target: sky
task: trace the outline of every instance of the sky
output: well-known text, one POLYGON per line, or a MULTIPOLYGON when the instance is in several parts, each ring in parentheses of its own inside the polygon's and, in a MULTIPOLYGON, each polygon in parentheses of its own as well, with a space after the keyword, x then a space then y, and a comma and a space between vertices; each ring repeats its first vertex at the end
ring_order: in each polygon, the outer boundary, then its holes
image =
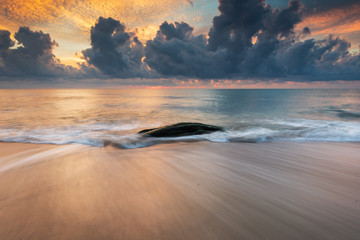
POLYGON ((360 2, 356 0, 289 0, 147 0, 124 1, 120 0, 101 1, 97 0, 2 0, 0 6, 0 88, 37 88, 60 87, 70 88, 93 87, 181 87, 200 88, 204 87, 251 88, 360 87, 360 2))

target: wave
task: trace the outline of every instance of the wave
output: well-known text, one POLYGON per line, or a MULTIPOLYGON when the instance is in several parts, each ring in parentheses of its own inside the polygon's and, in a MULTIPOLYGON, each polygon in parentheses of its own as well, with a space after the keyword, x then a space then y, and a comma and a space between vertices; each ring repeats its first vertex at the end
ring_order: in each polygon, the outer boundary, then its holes
POLYGON ((160 138, 143 137, 137 133, 139 129, 150 127, 158 127, 159 123, 155 125, 133 124, 94 124, 60 127, 29 129, 0 129, 0 141, 6 142, 42 143, 55 144, 65 144, 74 143, 101 147, 111 145, 115 147, 127 149, 146 147, 157 144, 175 142, 200 141, 223 142, 245 142, 254 143, 274 141, 310 141, 333 142, 356 142, 360 141, 360 123, 355 122, 332 121, 301 119, 286 119, 282 120, 263 120, 243 121, 227 126, 224 131, 215 132, 210 134, 188 136, 184 137, 160 138))

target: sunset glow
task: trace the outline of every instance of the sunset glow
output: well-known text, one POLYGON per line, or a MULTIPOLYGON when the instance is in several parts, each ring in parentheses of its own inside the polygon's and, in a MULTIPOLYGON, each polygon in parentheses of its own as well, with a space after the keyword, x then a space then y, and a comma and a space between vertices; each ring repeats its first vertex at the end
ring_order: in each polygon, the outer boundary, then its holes
MULTIPOLYGON (((258 86, 271 87, 267 80, 284 82, 291 81, 294 87, 302 86, 295 82, 314 80, 308 83, 327 80, 338 81, 347 80, 358 81, 358 74, 342 65, 350 63, 351 69, 355 69, 360 42, 360 4, 355 1, 347 1, 343 4, 302 1, 298 0, 282 1, 275 0, 263 1, 257 0, 251 3, 265 9, 262 13, 254 11, 254 16, 258 17, 259 25, 234 25, 223 20, 216 22, 219 17, 233 21, 246 21, 247 5, 241 6, 246 0, 239 1, 237 13, 233 16, 225 16, 232 14, 220 6, 228 0, 212 1, 203 0, 119 1, 86 0, 82 1, 68 0, 49 0, 45 1, 33 0, 3 0, 0 6, 0 29, 10 32, 10 40, 5 40, 15 43, 8 49, 15 49, 22 46, 24 39, 18 40, 15 36, 20 27, 28 27, 31 32, 41 32, 49 35, 51 40, 57 43, 51 45, 50 66, 24 67, 0 58, 5 78, 0 85, 27 69, 45 69, 33 76, 43 75, 53 78, 76 79, 79 84, 99 79, 119 79, 119 85, 128 86, 127 81, 120 79, 160 79, 164 78, 177 79, 177 84, 182 81, 186 82, 187 87, 209 87, 222 88, 248 86, 245 81, 251 81, 258 86), (100 19, 112 19, 124 27, 124 34, 129 36, 125 43, 120 42, 114 43, 113 55, 99 52, 93 41, 95 27, 100 19), (305 59, 298 59, 299 63, 289 63, 288 58, 295 60, 296 44, 311 44, 306 40, 311 40, 313 48, 318 48, 324 44, 328 44, 328 51, 309 50, 308 55, 314 62, 307 65, 305 59), (269 51, 265 52, 264 40, 271 44, 275 44, 274 39, 283 43, 268 47, 269 51), (228 84, 211 84, 211 80, 228 79, 228 84), (183 45, 167 36, 178 31, 174 36, 183 41, 183 45), (332 63, 325 63, 325 59, 330 59, 327 55, 338 56, 332 63), (331 74, 334 69, 323 69, 335 64, 339 65, 335 69, 338 74, 331 74), (250 44, 247 48, 235 47, 243 44, 250 44), (195 78, 205 83, 193 84, 195 78), (311 51, 318 52, 319 56, 311 56, 311 51), (335 40, 338 46, 347 46, 340 48, 332 45, 335 40), (231 61, 232 66, 226 66, 226 61, 231 61), (262 79, 266 82, 259 84, 257 79, 262 79), (265 11, 268 16, 260 17, 265 11), (181 39, 180 32, 187 39, 181 39), (342 67, 347 69, 343 75, 342 67), (229 36, 230 42, 225 41, 229 36), (334 53, 340 49, 341 53, 334 53), (311 69, 318 65, 318 69, 311 69), (243 81, 240 85, 236 81, 243 81), (237 57, 231 56, 233 52, 237 57)), ((111 33, 107 36, 110 41, 118 41, 115 35, 117 27, 114 25, 111 33)), ((108 23, 102 22, 95 31, 100 31, 108 23)), ((38 59, 36 64, 47 64, 42 60, 38 59)), ((144 85, 134 80, 134 86, 144 85)), ((34 79, 31 74, 27 77, 34 79)))
POLYGON ((341 9, 333 9, 323 12, 316 14, 311 14, 304 19, 297 27, 298 30, 302 29, 307 26, 311 28, 311 35, 319 38, 332 34, 343 37, 347 39, 352 43, 352 47, 358 50, 360 42, 360 4, 354 4, 354 5, 341 9))
POLYGON ((0 240, 158 240, 222 240, 341 239, 358 240, 360 216, 360 4, 358 0, 0 0, 0 240))

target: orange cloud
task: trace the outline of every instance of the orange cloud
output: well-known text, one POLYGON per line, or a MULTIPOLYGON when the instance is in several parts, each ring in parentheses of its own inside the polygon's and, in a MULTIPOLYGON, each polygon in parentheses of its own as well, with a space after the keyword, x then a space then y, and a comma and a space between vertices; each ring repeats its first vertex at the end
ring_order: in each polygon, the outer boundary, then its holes
MULTIPOLYGON (((328 11, 319 13, 315 13, 308 16, 304 19, 304 21, 297 25, 297 29, 300 30, 307 26, 311 29, 311 35, 316 36, 323 37, 329 34, 344 36, 346 39, 348 35, 356 33, 360 33, 360 4, 355 4, 346 8, 338 9, 332 9, 328 11)), ((360 37, 355 38, 351 37, 352 42, 358 43, 353 45, 357 46, 360 42, 360 37)))
POLYGON ((55 0, 42 1, 36 0, 15 0, 17 1, 9 0, 2 0, 2 4, 0 6, 0 13, 3 18, 11 21, 20 23, 20 24, 37 22, 45 20, 48 21, 53 20, 57 15, 57 14, 69 5, 69 1, 55 0))
POLYGON ((70 37, 79 39, 79 41, 85 42, 84 39, 88 39, 90 27, 93 26, 98 17, 110 17, 119 20, 123 23, 130 29, 138 28, 140 35, 146 40, 152 38, 155 34, 160 23, 165 20, 171 19, 174 15, 174 9, 188 7, 189 4, 187 0, 136 0, 132 1, 124 0, 85 0, 81 1, 75 0, 1 0, 0 9, 0 17, 1 27, 13 31, 21 25, 29 26, 34 29, 40 29, 50 33, 56 39, 62 35, 66 38, 70 37))
POLYGON ((130 25, 137 25, 142 23, 156 20, 163 16, 172 12, 177 8, 188 4, 188 0, 136 0, 132 1, 122 0, 85 0, 81 1, 73 0, 2 0, 0 7, 0 15, 3 20, 17 23, 21 25, 25 24, 30 25, 42 23, 49 23, 55 21, 69 21, 81 26, 87 27, 92 24, 99 16, 116 18, 122 21, 130 22, 130 25))

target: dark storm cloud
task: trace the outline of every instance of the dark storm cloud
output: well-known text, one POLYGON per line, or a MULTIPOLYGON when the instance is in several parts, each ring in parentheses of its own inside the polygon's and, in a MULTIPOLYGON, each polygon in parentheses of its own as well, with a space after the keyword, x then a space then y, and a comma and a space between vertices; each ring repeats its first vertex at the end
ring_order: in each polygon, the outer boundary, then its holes
POLYGON ((299 0, 290 0, 289 2, 289 6, 281 11, 277 9, 273 10, 271 15, 270 15, 269 19, 265 19, 265 31, 269 31, 272 36, 275 37, 279 34, 282 36, 289 36, 289 34, 293 33, 293 30, 296 24, 300 23, 302 19, 302 14, 303 6, 299 0))
MULTIPOLYGON (((146 55, 146 63, 153 69, 162 74, 169 76, 173 75, 178 76, 184 76, 202 78, 224 78, 235 77, 238 75, 249 76, 256 72, 259 64, 259 60, 266 64, 268 59, 280 45, 279 38, 286 37, 293 34, 293 29, 296 24, 301 21, 301 14, 302 6, 299 1, 290 1, 288 7, 282 10, 276 9, 272 9, 261 0, 221 0, 219 10, 221 14, 213 18, 213 26, 210 31, 208 42, 205 36, 192 36, 192 28, 185 23, 168 24, 167 22, 161 25, 157 36, 154 40, 148 41, 145 49, 146 55), (173 38, 174 34, 168 33, 186 33, 173 38), (257 45, 252 43, 255 37, 258 39, 257 45)), ((267 68, 275 64, 271 64, 260 68, 267 68)), ((275 68, 264 72, 274 72, 275 68)))
POLYGON ((294 28, 302 19, 304 8, 303 4, 298 0, 290 0, 287 7, 281 9, 277 8, 273 9, 262 0, 219 0, 220 15, 213 18, 213 25, 208 35, 208 42, 205 35, 193 36, 191 27, 185 23, 170 24, 166 22, 162 24, 155 39, 148 41, 145 50, 146 57, 145 61, 151 68, 165 76, 182 76, 198 78, 288 78, 301 76, 305 81, 310 79, 327 80, 345 79, 354 80, 359 79, 358 61, 359 57, 349 54, 350 44, 344 40, 333 37, 323 40, 317 40, 311 39, 304 42, 299 41, 300 34, 305 35, 311 34, 308 27, 304 28, 302 33, 295 34, 294 28))
POLYGON ((341 60, 345 60, 348 55, 348 49, 350 44, 344 40, 330 36, 329 38, 321 41, 310 39, 303 42, 298 42, 290 46, 280 50, 275 58, 280 62, 284 69, 287 74, 298 75, 320 75, 325 74, 328 70, 330 74, 335 69, 337 65, 337 61, 341 60))
POLYGON ((160 27, 160 32, 162 33, 166 40, 170 40, 173 38, 177 38, 183 40, 187 39, 191 36, 193 29, 193 27, 192 27, 186 23, 182 22, 182 23, 175 22, 175 24, 168 24, 168 22, 164 22, 160 27))
POLYGON ((10 32, 5 30, 0 30, 0 51, 7 50, 14 45, 14 43, 11 39, 10 36, 10 32))
POLYGON ((16 51, 18 53, 36 58, 37 57, 47 55, 48 57, 52 57, 52 51, 53 47, 57 44, 55 41, 52 41, 49 34, 44 34, 42 31, 38 32, 31 31, 28 27, 20 27, 17 33, 15 33, 15 38, 22 47, 17 48, 16 51))
POLYGON ((106 18, 100 17, 94 27, 91 28, 91 48, 82 51, 83 57, 86 61, 88 65, 83 65, 83 69, 89 70, 92 66, 102 73, 108 76, 121 78, 136 77, 142 77, 146 75, 142 61, 143 53, 143 46, 134 33, 128 32, 126 31, 125 26, 118 21, 111 18, 106 18))
POLYGON ((241 52, 245 48, 251 46, 251 37, 263 27, 264 20, 271 11, 271 9, 267 8, 261 0, 243 0, 239 1, 233 0, 220 0, 219 10, 221 14, 213 18, 213 26, 209 33, 209 45, 212 50, 216 50, 219 48, 230 48, 237 52, 241 52))
POLYGON ((42 32, 33 31, 26 27, 20 27, 14 36, 19 46, 16 48, 11 48, 14 44, 10 37, 10 32, 4 30, 0 30, 0 73, 2 77, 17 77, 21 78, 46 77, 53 77, 57 78, 62 76, 74 74, 74 69, 60 64, 52 52, 53 48, 58 44, 55 41, 51 40, 50 35, 42 32))
POLYGON ((200 76, 205 78, 219 74, 211 52, 207 48, 207 40, 204 35, 194 36, 192 35, 193 28, 185 23, 181 23, 169 24, 166 22, 161 25, 156 37, 152 40, 147 42, 145 50, 145 61, 149 67, 162 75, 171 77, 172 76, 185 76, 189 77, 200 76))
POLYGON ((311 31, 309 27, 305 27, 302 32, 303 35, 310 35, 311 33, 311 31))

